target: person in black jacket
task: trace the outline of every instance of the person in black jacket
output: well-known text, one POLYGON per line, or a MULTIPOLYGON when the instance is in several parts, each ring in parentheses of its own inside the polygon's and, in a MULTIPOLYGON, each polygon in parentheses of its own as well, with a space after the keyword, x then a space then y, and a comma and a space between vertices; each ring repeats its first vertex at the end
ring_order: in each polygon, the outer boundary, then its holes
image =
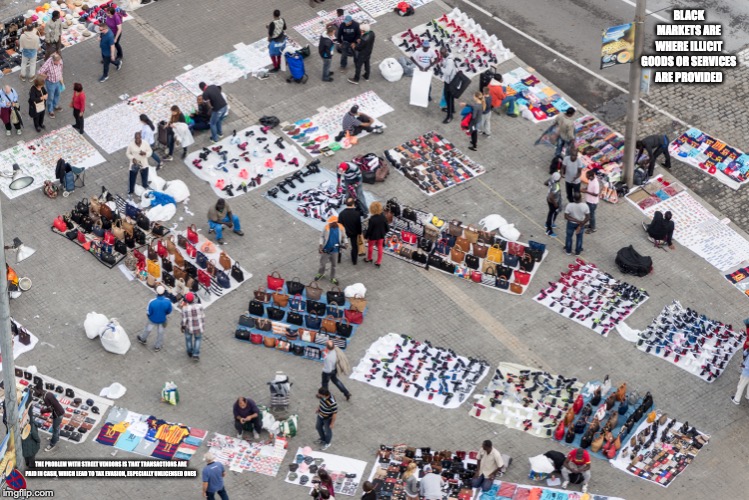
POLYGON ((356 54, 355 50, 360 37, 360 26, 349 14, 344 18, 344 22, 338 27, 336 40, 339 45, 339 49, 341 54, 340 67, 342 73, 347 69, 348 56, 353 56, 356 62, 356 54))
POLYGON ((644 139, 636 141, 637 154, 635 164, 640 160, 643 150, 647 151, 649 158, 648 173, 648 177, 652 177, 657 158, 660 154, 664 156, 664 168, 671 169, 670 156, 668 150, 669 138, 664 134, 646 136, 644 139))
POLYGON ((375 34, 370 30, 370 26, 367 24, 361 24, 361 36, 355 48, 357 55, 355 59, 355 75, 353 79, 349 78, 348 81, 353 84, 358 84, 361 76, 363 76, 364 80, 368 82, 370 75, 370 61, 375 40, 375 34), (364 75, 361 75, 361 71, 362 65, 364 68, 364 75))
POLYGON ((60 434, 60 428, 64 414, 64 409, 55 396, 53 392, 47 391, 43 399, 44 406, 41 410, 42 414, 52 412, 52 437, 49 444, 44 451, 47 452, 51 451, 56 445, 59 440, 60 434))
POLYGON ((357 264, 359 252, 358 239, 362 232, 361 214, 355 207, 356 201, 351 197, 346 198, 346 208, 339 215, 339 222, 343 225, 347 237, 351 243, 351 257, 353 266, 357 264))
POLYGON ((659 210, 654 213, 654 217, 650 224, 643 222, 643 226, 651 240, 657 245, 666 244, 671 250, 675 249, 672 241, 675 225, 672 219, 672 214, 669 210, 664 214, 659 210))
POLYGON ((333 82, 333 79, 330 74, 330 68, 336 41, 332 40, 335 33, 335 27, 329 26, 326 31, 326 33, 321 36, 318 46, 319 53, 323 62, 323 69, 322 80, 326 82, 333 82))
POLYGON ((379 268, 382 260, 384 243, 384 239, 389 230, 387 219, 383 213, 383 208, 381 202, 375 201, 370 206, 370 212, 371 216, 369 219, 365 237, 368 241, 367 258, 363 261, 371 264, 372 260, 373 249, 376 246, 378 250, 378 256, 375 265, 379 268))

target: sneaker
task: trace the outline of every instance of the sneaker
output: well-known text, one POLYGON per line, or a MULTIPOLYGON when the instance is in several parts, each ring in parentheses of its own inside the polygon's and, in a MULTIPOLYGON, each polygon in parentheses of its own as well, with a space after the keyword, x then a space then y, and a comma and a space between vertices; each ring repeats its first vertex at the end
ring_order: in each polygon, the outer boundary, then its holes
POLYGON ((596 232, 597 230, 598 229, 593 229, 589 228, 587 229, 586 229, 585 233, 587 234, 591 234, 596 232))
POLYGON ((98 83, 102 83, 108 80, 108 76, 106 77, 102 76, 98 81, 100 82, 98 83))
POLYGON ((323 451, 328 449, 331 445, 331 443, 327 443, 322 446, 322 449, 323 451))
POLYGON ((258 440, 260 437, 259 433, 255 431, 253 431, 253 436, 255 440, 258 440))
POLYGON ((197 356, 192 356, 193 361, 198 362, 200 358, 200 357, 196 355, 197 356))
POLYGON ((20 80, 24 82, 26 81, 26 78, 22 76, 20 76, 20 80))
POLYGON ((6 131, 6 136, 10 136, 11 135, 11 131, 9 130, 6 131))
POLYGON ((217 241, 217 243, 223 245, 225 244, 225 240, 223 238, 219 238, 217 241))
POLYGON ((353 78, 348 78, 347 80, 349 83, 358 85, 359 83, 359 81, 357 80, 351 79, 353 78))
POLYGON ((52 450, 56 447, 52 445, 48 445, 44 450, 46 452, 52 451, 52 450))
POLYGON ((731 401, 736 405, 740 405, 740 400, 737 400, 733 397, 731 397, 731 401))
POLYGON ((331 281, 330 282, 334 285, 339 285, 339 281, 337 279, 333 278, 329 280, 331 281))
POLYGON ((473 151, 477 151, 477 148, 472 146, 469 146, 469 150, 473 151))
POLYGON ((564 490, 565 489, 568 487, 569 484, 569 481, 564 481, 561 486, 564 490))
POLYGON ((315 281, 319 281, 323 276, 324 278, 324 274, 319 274, 315 275, 314 279, 315 281))
POLYGON ((242 439, 243 437, 243 432, 242 434, 241 432, 237 434, 237 439, 242 439))
POLYGON ((547 231, 546 233, 548 237, 556 238, 557 236, 557 234, 555 232, 551 231, 547 231))
POLYGON ((565 250, 565 254, 569 256, 570 256, 573 254, 569 251, 565 250))
POLYGON ((161 352, 159 351, 163 348, 159 347, 154 347, 154 352, 161 352))
POLYGON ((48 115, 51 118, 55 118, 56 116, 54 112, 49 112, 48 115))
POLYGON ((21 135, 22 134, 22 130, 20 129, 17 130, 17 135, 21 135))
POLYGON ((324 444, 324 441, 322 439, 318 439, 314 441, 314 444, 318 444, 320 445, 324 444))
POLYGON ((211 138, 211 140, 210 138, 211 143, 215 144, 219 142, 219 140, 215 140, 211 138))
MULTIPOLYGON (((147 343, 147 341, 143 339, 142 340, 140 336, 136 336, 137 340, 143 345, 146 345, 147 343)), ((130 197, 129 199, 131 199, 130 197)))
POLYGON ((122 67, 124 62, 121 60, 120 60, 118 66, 117 64, 116 68, 118 72, 122 67))
POLYGON ((587 493, 588 487, 587 483, 586 485, 585 483, 582 487, 581 491, 583 494, 587 493))
POLYGON ((239 236, 244 236, 244 232, 240 230, 234 230, 236 231, 232 231, 239 236))
POLYGON ((166 162, 171 161, 173 161, 173 156, 169 155, 162 157, 162 161, 166 162))

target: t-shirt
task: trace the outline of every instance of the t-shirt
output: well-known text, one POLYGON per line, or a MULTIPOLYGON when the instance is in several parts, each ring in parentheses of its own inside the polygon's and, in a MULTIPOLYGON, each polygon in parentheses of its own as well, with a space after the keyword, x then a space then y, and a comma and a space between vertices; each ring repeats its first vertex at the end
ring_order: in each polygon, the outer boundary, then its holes
POLYGON ((490 476, 493 472, 502 467, 504 463, 500 453, 496 448, 492 448, 491 452, 487 454, 483 448, 479 451, 478 458, 481 461, 480 466, 480 473, 486 478, 490 476))
POLYGON ((253 414, 260 414, 259 410, 255 402, 249 398, 245 398, 246 404, 245 408, 240 408, 238 401, 234 403, 233 412, 235 419, 238 417, 245 418, 253 414))
POLYGON ((565 210, 565 214, 569 215, 573 218, 579 221, 583 221, 588 214, 589 216, 590 210, 586 203, 581 202, 579 203, 570 203, 566 206, 565 210))
POLYGON ((420 49, 413 53, 413 58, 418 66, 423 69, 427 69, 435 58, 436 54, 433 50, 429 49, 425 50, 420 49))
POLYGON ((214 493, 223 489, 224 487, 224 482, 223 478, 224 468, 222 464, 214 461, 205 466, 202 472, 202 481, 208 483, 207 488, 207 492, 214 493))
POLYGON ((126 432, 120 436, 115 445, 115 447, 121 449, 125 451, 133 452, 136 447, 140 442, 141 438, 135 435, 130 432, 126 432))
POLYGON ((328 351, 323 361, 323 373, 331 373, 336 370, 337 358, 337 354, 334 349, 329 351, 328 351))
POLYGON ((342 120, 342 127, 344 131, 353 131, 354 127, 362 125, 362 123, 357 117, 349 112, 345 114, 342 120))
POLYGON ((107 16, 106 21, 105 19, 106 24, 109 28, 113 34, 116 34, 118 25, 119 27, 122 23, 122 19, 119 14, 115 13, 115 14, 111 16, 107 16))
POLYGON ((331 395, 327 398, 320 399, 318 414, 323 418, 329 418, 333 416, 337 411, 338 407, 334 397, 331 395))
POLYGON ((209 102, 215 112, 217 112, 228 105, 223 96, 220 88, 215 85, 208 85, 204 90, 202 95, 203 99, 209 102))
POLYGON ((588 192, 585 195, 585 199, 586 203, 597 204, 599 200, 600 187, 599 182, 597 177, 595 177, 589 181, 587 189, 588 192))
POLYGON ((114 36, 112 32, 108 30, 106 34, 102 33, 100 36, 100 46, 101 52, 104 57, 111 57, 111 48, 114 43, 114 36))
POLYGON ((590 464, 590 458, 589 453, 585 450, 583 450, 583 457, 581 461, 577 460, 576 456, 577 450, 575 449, 570 452, 567 457, 572 463, 580 467, 585 465, 590 464))
POLYGON ((568 155, 563 159, 563 164, 565 168, 565 181, 569 183, 578 184, 582 181, 580 180, 579 174, 582 168, 582 163, 579 157, 573 162, 568 155))

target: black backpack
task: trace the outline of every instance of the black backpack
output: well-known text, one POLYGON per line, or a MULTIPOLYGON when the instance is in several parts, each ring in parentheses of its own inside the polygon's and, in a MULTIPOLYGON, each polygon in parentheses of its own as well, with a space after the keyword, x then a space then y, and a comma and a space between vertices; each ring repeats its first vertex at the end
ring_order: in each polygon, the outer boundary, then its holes
POLYGON ((652 260, 650 257, 641 255, 631 245, 618 250, 615 261, 621 272, 627 274, 631 274, 640 277, 646 276, 648 274, 652 271, 652 260))
POLYGON ((264 116, 259 119, 259 123, 264 126, 266 126, 270 128, 273 128, 279 125, 280 121, 277 117, 273 116, 264 116))

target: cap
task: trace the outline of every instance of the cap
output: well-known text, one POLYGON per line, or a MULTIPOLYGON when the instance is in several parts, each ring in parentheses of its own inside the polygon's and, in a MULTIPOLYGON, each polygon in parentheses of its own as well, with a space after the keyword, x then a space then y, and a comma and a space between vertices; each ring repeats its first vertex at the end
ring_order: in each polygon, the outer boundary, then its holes
POLYGON ((354 114, 359 112, 359 106, 357 105, 353 105, 350 109, 350 113, 354 114))
POLYGON ((561 178, 561 174, 558 172, 553 172, 551 177, 554 182, 559 181, 561 178))
POLYGON ((349 166, 347 162, 341 162, 338 167, 339 169, 344 171, 348 170, 349 166))
POLYGON ((423 470, 426 474, 426 472, 431 472, 432 470, 432 469, 431 465, 430 465, 426 464, 428 465, 424 465, 423 470))
POLYGON ((164 286, 160 285, 156 288, 157 295, 163 295, 165 292, 166 291, 164 286))
POLYGON ((430 45, 430 44, 429 40, 423 40, 422 43, 422 47, 424 47, 428 48, 430 45))
POLYGON ((353 20, 352 16, 348 15, 344 17, 344 22, 349 23, 353 21, 353 20))
POLYGON ((188 292, 185 296, 185 300, 189 303, 192 303, 194 300, 194 295, 192 292, 188 292))

